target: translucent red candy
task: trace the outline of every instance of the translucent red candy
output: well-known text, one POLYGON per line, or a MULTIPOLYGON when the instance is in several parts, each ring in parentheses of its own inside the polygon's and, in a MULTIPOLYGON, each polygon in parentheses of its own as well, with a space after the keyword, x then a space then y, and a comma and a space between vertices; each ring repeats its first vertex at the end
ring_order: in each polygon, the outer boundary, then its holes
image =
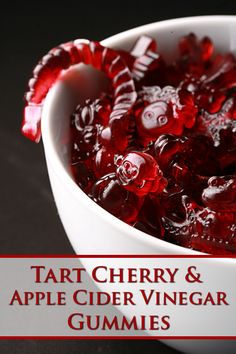
POLYGON ((133 225, 136 228, 142 231, 154 236, 158 235, 159 238, 163 238, 164 234, 164 229, 161 222, 161 207, 160 200, 156 198, 152 195, 147 195, 144 200, 143 204, 139 212, 137 220, 133 225))
POLYGON ((219 162, 220 168, 222 172, 221 175, 231 175, 235 174, 236 168, 236 158, 235 160, 236 152, 236 134, 229 130, 231 129, 226 129, 221 131, 220 140, 220 144, 217 148, 217 158, 219 162))
POLYGON ((154 145, 154 153, 156 158, 159 163, 161 168, 165 171, 171 166, 171 162, 175 159, 176 156, 182 154, 186 152, 189 146, 189 139, 185 136, 178 136, 170 134, 162 134, 156 141, 154 145))
POLYGON ((236 212, 236 176, 232 176, 217 176, 211 177, 208 181, 208 186, 204 190, 202 194, 202 200, 205 205, 213 210, 221 212, 236 212))
POLYGON ((194 72, 199 72, 199 69, 201 69, 201 64, 205 63, 211 59, 214 49, 213 44, 209 37, 205 37, 199 40, 195 34, 191 33, 190 34, 182 38, 179 42, 180 59, 180 63, 185 66, 185 71, 194 72))
POLYGON ((121 186, 139 196, 144 196, 150 193, 161 193, 167 184, 162 172, 159 167, 155 159, 150 155, 146 153, 140 152, 130 152, 123 156, 117 156, 115 160, 116 170, 116 176, 121 186))
POLYGON ((72 174, 76 182, 90 198, 119 219, 151 235, 188 248, 210 253, 229 255, 236 252, 236 59, 233 53, 217 53, 211 40, 206 36, 200 39, 193 33, 185 36, 178 42, 179 54, 171 64, 165 62, 164 54, 160 53, 155 40, 145 35, 139 37, 130 50, 113 50, 104 47, 97 42, 77 41, 64 44, 50 51, 37 65, 29 82, 29 90, 26 96, 25 116, 22 129, 25 135, 37 142, 40 138, 40 125, 41 111, 46 94, 59 77, 62 71, 77 63, 84 63, 104 72, 111 81, 111 91, 101 93, 96 100, 90 99, 79 105, 71 117, 71 127, 70 131, 71 149, 70 161, 72 174))
POLYGON ((153 141, 163 134, 172 134, 181 135, 185 127, 188 128, 192 128, 195 122, 195 118, 197 110, 193 100, 192 94, 184 90, 168 86, 161 89, 158 85, 151 87, 145 87, 139 94, 140 99, 134 107, 134 112, 138 134, 144 146, 153 141))
POLYGON ((86 40, 76 40, 76 41, 64 44, 51 50, 47 55, 43 57, 33 71, 33 77, 29 81, 29 90, 25 96, 26 101, 25 112, 22 128, 22 133, 32 140, 38 142, 41 135, 40 129, 41 111, 44 100, 49 90, 56 81, 63 70, 75 64, 82 63, 87 65, 91 65, 95 68, 104 72, 111 81, 114 90, 113 105, 109 119, 110 139, 114 139, 113 144, 119 147, 119 142, 123 142, 123 146, 128 146, 116 135, 117 129, 116 130, 117 120, 122 121, 124 117, 127 122, 127 114, 131 108, 136 99, 136 95, 134 83, 127 65, 123 60, 118 53, 111 49, 103 47, 99 42, 90 42, 86 40))
POLYGON ((166 134, 160 136, 156 141, 154 145, 154 153, 162 170, 169 175, 171 168, 177 164, 182 166, 186 165, 186 168, 190 169, 193 174, 196 175, 208 176, 212 174, 216 174, 220 173, 220 166, 219 162, 215 157, 217 151, 212 143, 212 141, 209 137, 202 135, 198 135, 193 137, 184 135, 180 136, 170 134, 166 134))
POLYGON ((221 142, 221 132, 224 130, 229 130, 232 134, 236 134, 236 120, 233 115, 234 103, 234 98, 230 98, 224 102, 221 109, 217 113, 211 114, 204 110, 198 117, 196 130, 201 134, 209 136, 213 141, 215 146, 219 146, 221 142))
POLYGON ((185 214, 183 220, 175 220, 169 217, 163 217, 163 224, 168 236, 176 243, 185 247, 190 248, 198 249, 205 252, 219 254, 236 252, 236 213, 224 213, 216 212, 208 208, 200 207, 196 203, 191 201, 188 197, 184 196, 182 198, 183 206, 185 210, 185 214))
POLYGON ((84 105, 78 105, 72 117, 72 127, 71 131, 73 143, 72 154, 73 158, 73 162, 82 160, 86 160, 92 156, 97 152, 99 148, 98 139, 99 133, 104 126, 108 124, 111 107, 107 99, 98 99, 93 102, 87 100, 84 105))
POLYGON ((175 61, 168 65, 168 69, 166 73, 166 77, 168 84, 175 86, 179 86, 180 82, 183 80, 190 89, 190 91, 194 90, 199 83, 199 79, 205 75, 211 61, 214 50, 213 43, 209 37, 203 37, 202 39, 198 39, 196 35, 191 33, 180 39, 178 47, 180 55, 175 61))
POLYGON ((97 151, 95 156, 93 160, 94 172, 98 178, 115 171, 114 159, 115 155, 113 151, 111 151, 105 147, 103 146, 97 151))
POLYGON ((194 94, 196 102, 199 108, 202 108, 206 110, 210 113, 215 113, 220 110, 222 105, 226 99, 230 90, 235 87, 236 83, 236 60, 234 56, 230 53, 223 55, 218 55, 209 63, 202 74, 198 76, 190 74, 186 75, 182 82, 181 87, 185 88, 194 94))
POLYGON ((142 35, 137 41, 131 52, 131 54, 135 59, 133 63, 132 70, 132 74, 136 81, 140 81, 146 76, 147 81, 147 76, 154 72, 162 64, 162 60, 160 56, 157 52, 157 45, 155 40, 147 36, 142 35))
POLYGON ((144 35, 139 37, 130 52, 122 50, 118 51, 119 53, 126 62, 131 71, 133 78, 135 82, 136 88, 142 88, 142 84, 149 85, 155 84, 157 75, 160 81, 162 69, 164 68, 165 64, 161 55, 157 51, 157 44, 155 40, 148 36, 144 35))
POLYGON ((90 197, 102 207, 123 221, 132 224, 136 219, 143 202, 143 199, 138 197, 133 193, 123 188, 118 181, 116 177, 115 172, 104 176, 96 182, 89 193, 90 197))

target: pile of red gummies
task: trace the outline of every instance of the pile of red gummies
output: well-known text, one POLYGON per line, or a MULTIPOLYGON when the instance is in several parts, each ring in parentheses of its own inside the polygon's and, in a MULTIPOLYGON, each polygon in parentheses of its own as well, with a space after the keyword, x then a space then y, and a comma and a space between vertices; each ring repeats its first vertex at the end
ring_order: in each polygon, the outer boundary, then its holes
POLYGON ((179 57, 168 66, 153 40, 145 36, 138 39, 131 52, 118 51, 130 71, 135 85, 137 97, 132 107, 123 116, 118 118, 113 130, 108 128, 114 103, 114 90, 113 86, 94 101, 89 100, 83 105, 78 106, 71 119, 72 145, 71 164, 74 177, 79 186, 98 204, 120 219, 147 233, 170 242, 189 248, 209 253, 225 254, 236 252, 236 58, 230 53, 221 55, 214 52, 214 45, 208 37, 198 40, 193 33, 179 40, 179 57))
POLYGON ((33 78, 29 83, 29 90, 26 96, 27 105, 22 129, 25 135, 36 141, 40 138, 40 117, 43 99, 61 71, 79 62, 90 65, 104 72, 110 80, 110 86, 95 100, 90 99, 77 107, 71 118, 71 166, 74 179, 86 194, 102 207, 123 221, 149 234, 184 247, 210 253, 226 255, 236 253, 236 58, 232 53, 220 54, 215 52, 213 42, 207 37, 199 39, 192 33, 179 40, 179 56, 170 64, 166 62, 155 41, 147 36, 141 36, 130 51, 107 49, 97 42, 70 42, 53 49, 39 63, 35 69, 33 78))

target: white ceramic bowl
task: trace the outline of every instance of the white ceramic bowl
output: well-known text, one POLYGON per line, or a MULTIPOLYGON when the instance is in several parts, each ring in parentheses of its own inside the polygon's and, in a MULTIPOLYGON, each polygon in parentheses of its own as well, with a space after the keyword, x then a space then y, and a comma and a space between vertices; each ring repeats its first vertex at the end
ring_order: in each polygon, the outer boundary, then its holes
MULTIPOLYGON (((60 143, 60 138, 69 128, 69 117, 79 100, 80 90, 77 86, 82 66, 78 66, 69 70, 64 76, 50 91, 45 101, 42 120, 42 135, 50 181, 58 211, 68 237, 76 253, 85 254, 192 254, 197 253, 155 238, 127 225, 94 203, 75 183, 69 173, 67 157, 60 143)), ((201 17, 183 18, 154 23, 127 31, 106 39, 101 43, 106 46, 117 48, 129 49, 138 37, 143 34, 147 34, 158 40, 158 47, 161 53, 165 53, 165 57, 170 59, 174 57, 178 39, 183 35, 193 32, 200 36, 208 35, 212 38, 218 50, 223 51, 236 51, 236 16, 203 16, 201 17)), ((188 353, 231 353, 236 346, 235 341, 168 341, 169 345, 188 353)))

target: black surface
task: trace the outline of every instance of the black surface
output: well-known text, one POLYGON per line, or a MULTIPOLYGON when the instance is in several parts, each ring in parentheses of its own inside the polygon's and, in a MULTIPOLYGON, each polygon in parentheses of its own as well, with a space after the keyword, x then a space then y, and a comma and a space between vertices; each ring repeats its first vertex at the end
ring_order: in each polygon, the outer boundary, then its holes
MULTIPOLYGON (((176 17, 210 14, 236 14, 236 1, 230 1, 167 1, 136 1, 134 5, 131 1, 121 2, 109 2, 109 6, 100 1, 79 1, 75 3, 69 2, 52 4, 52 2, 2 3, 0 13, 1 52, 0 57, 1 116, 0 121, 0 224, 1 230, 0 239, 0 253, 55 253, 71 254, 73 252, 58 218, 49 185, 43 153, 42 145, 36 145, 23 138, 20 134, 22 103, 22 97, 32 68, 38 59, 52 47, 62 42, 81 37, 98 40, 127 29, 150 22, 176 17)), ((173 354, 177 352, 155 341, 0 341, 0 353, 65 353, 103 353, 110 354, 135 352, 139 350, 144 352, 173 354)))

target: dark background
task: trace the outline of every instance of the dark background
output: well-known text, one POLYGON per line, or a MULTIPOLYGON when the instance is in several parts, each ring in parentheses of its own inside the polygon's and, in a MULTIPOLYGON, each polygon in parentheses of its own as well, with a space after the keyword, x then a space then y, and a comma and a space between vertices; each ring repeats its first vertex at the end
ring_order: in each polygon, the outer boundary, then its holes
MULTIPOLYGON (((18 2, 14 4, 1 1, 0 24, 0 87, 1 91, 0 108, 0 222, 1 229, 0 238, 0 253, 12 253, 71 254, 73 251, 58 218, 49 185, 42 147, 26 140, 20 135, 21 115, 23 105, 22 98, 31 71, 37 60, 51 48, 58 44, 77 38, 85 38, 99 40, 127 29, 151 22, 178 17, 213 14, 236 14, 236 1, 217 0, 213 1, 170 1, 150 0, 131 2, 112 1, 106 2, 94 1, 54 3, 49 0, 45 3, 41 2, 18 2)), ((136 351, 142 351, 150 354, 155 353, 171 354, 178 353, 155 341, 69 341, 0 341, 0 353, 59 353, 103 353, 107 354, 128 353, 136 351)))

